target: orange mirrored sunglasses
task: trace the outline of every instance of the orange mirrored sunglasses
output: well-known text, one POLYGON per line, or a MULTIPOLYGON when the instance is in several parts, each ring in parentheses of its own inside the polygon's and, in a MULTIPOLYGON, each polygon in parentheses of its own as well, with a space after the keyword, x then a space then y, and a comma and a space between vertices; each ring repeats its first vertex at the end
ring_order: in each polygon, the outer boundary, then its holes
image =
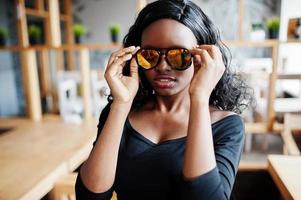
POLYGON ((164 51, 160 50, 162 49, 157 49, 148 48, 144 49, 140 49, 136 54, 136 58, 138 65, 144 69, 148 70, 153 68, 157 66, 158 65, 160 61, 162 56, 165 55, 165 58, 168 64, 172 69, 179 70, 184 70, 190 67, 192 62, 192 55, 189 51, 188 49, 182 48, 176 48, 164 49, 164 51))

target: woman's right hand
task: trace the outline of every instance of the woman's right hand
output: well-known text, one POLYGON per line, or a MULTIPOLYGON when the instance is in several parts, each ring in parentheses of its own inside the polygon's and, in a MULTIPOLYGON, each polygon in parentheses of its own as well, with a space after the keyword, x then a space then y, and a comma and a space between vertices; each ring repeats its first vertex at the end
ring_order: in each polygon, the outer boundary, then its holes
POLYGON ((107 68, 104 75, 107 82, 110 88, 113 97, 114 103, 126 104, 130 103, 131 104, 138 90, 139 84, 138 69, 138 65, 136 61, 133 56, 139 49, 139 47, 131 46, 130 47, 124 48, 112 53, 109 59, 107 68), (122 74, 126 61, 131 60, 130 65, 130 76, 126 76, 122 74))

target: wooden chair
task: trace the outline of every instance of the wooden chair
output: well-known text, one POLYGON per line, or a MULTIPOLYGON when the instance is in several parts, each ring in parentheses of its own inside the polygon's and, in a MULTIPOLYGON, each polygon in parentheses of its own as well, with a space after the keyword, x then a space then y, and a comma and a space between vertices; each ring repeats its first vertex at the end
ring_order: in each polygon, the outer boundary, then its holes
MULTIPOLYGON (((56 182, 52 191, 51 192, 51 199, 54 200, 75 200, 75 185, 77 174, 78 173, 71 173, 66 176, 62 178, 58 181, 56 182)), ((117 196, 115 192, 114 192, 112 197, 111 200, 117 200, 117 196)))
POLYGON ((283 149, 284 154, 289 155, 300 155, 300 151, 293 137, 292 132, 294 130, 301 130, 301 114, 296 114, 286 113, 284 116, 284 125, 282 133, 281 131, 281 136, 284 142, 283 149))
POLYGON ((58 96, 59 104, 60 114, 64 121, 67 122, 79 123, 82 121, 81 116, 83 112, 83 105, 82 100, 77 94, 77 84, 74 80, 70 79, 63 79, 58 81, 58 96))

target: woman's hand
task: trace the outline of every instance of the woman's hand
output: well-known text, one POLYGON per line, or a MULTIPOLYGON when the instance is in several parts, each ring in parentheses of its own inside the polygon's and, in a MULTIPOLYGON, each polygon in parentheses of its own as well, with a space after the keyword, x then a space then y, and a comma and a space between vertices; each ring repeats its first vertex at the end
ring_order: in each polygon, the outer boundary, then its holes
POLYGON ((109 57, 108 65, 105 72, 105 78, 111 90, 114 99, 114 103, 126 104, 130 103, 131 104, 138 90, 139 84, 138 70, 138 66, 135 59, 133 59, 133 55, 139 50, 139 47, 131 46, 126 48, 121 49, 111 54, 110 59, 109 57), (123 76, 122 72, 125 65, 126 61, 131 60, 130 67, 130 76, 123 76))
POLYGON ((202 98, 204 100, 209 102, 210 96, 213 90, 225 71, 225 67, 222 59, 222 55, 218 47, 214 45, 201 45, 192 49, 191 52, 194 57, 194 75, 190 84, 189 92, 191 97, 195 97, 198 99, 202 98))

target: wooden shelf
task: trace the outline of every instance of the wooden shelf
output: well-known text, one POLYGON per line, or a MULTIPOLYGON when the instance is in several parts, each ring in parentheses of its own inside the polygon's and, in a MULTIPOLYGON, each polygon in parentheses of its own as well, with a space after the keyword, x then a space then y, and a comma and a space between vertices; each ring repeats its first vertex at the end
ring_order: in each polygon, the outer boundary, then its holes
POLYGON ((277 74, 277 79, 280 80, 278 79, 283 80, 297 80, 301 79, 301 74, 277 74))
MULTIPOLYGON (((301 74, 299 73, 292 74, 286 73, 281 73, 283 74, 277 73, 277 80, 301 80, 301 74)), ((239 74, 255 77, 261 80, 269 79, 271 75, 271 73, 263 72, 264 71, 260 72, 249 72, 251 73, 245 72, 239 74)))
POLYGON ((52 49, 57 47, 53 47, 45 45, 32 45, 27 47, 23 47, 19 46, 15 45, 17 46, 12 46, 0 47, 0 51, 17 51, 32 50, 37 50, 52 49))
POLYGON ((70 49, 68 50, 77 49, 87 49, 85 48, 90 49, 110 49, 121 48, 122 46, 122 44, 76 44, 72 45, 63 45, 60 47, 55 48, 58 49, 67 50, 70 49))
POLYGON ((48 17, 49 13, 47 11, 39 10, 28 8, 26 8, 25 13, 26 11, 26 15, 28 15, 32 16, 45 18, 48 17))
POLYGON ((94 49, 110 49, 121 48, 122 46, 122 44, 82 44, 66 45, 68 44, 57 47, 48 45, 33 45, 26 47, 16 46, 12 46, 0 47, 0 51, 13 51, 32 50, 52 50, 50 49, 59 50, 72 50, 89 49, 93 50, 94 49))
MULTIPOLYGON (((283 74, 279 74, 278 72, 277 76, 277 80, 301 80, 301 74, 289 74, 287 73, 283 74)), ((249 76, 253 76, 259 79, 269 79, 271 75, 271 74, 266 72, 262 72, 246 73, 245 72, 242 74, 245 74, 249 76)))
POLYGON ((64 14, 60 14, 60 20, 62 21, 66 21, 70 20, 70 17, 69 16, 64 14))
POLYGON ((0 51, 19 51, 21 47, 16 45, 17 46, 0 46, 0 51))
POLYGON ((279 43, 284 44, 293 44, 298 43, 296 44, 300 43, 299 44, 301 43, 301 39, 297 40, 299 39, 290 39, 286 41, 282 41, 279 43))

